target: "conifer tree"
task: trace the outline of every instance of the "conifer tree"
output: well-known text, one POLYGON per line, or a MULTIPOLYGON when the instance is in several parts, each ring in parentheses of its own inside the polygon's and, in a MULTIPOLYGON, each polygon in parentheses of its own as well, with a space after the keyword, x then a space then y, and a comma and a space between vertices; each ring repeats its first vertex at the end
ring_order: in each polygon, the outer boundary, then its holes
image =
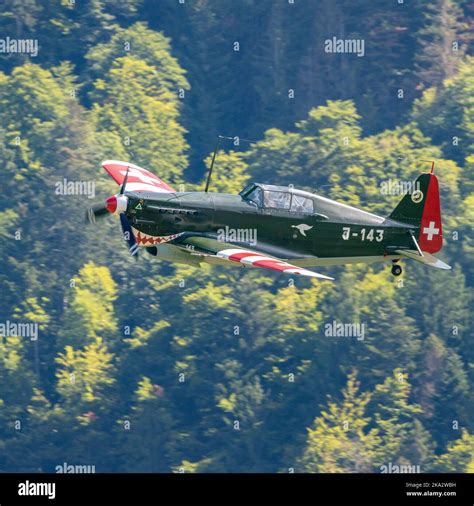
POLYGON ((329 401, 328 407, 316 418, 312 427, 308 429, 308 435, 307 444, 301 459, 302 470, 306 472, 329 472, 333 473, 350 472, 367 472, 372 470, 377 454, 377 449, 381 441, 378 434, 378 430, 370 427, 370 419, 366 413, 366 407, 371 397, 369 393, 359 393, 359 387, 355 373, 351 373, 348 378, 347 386, 343 391, 343 398, 341 402, 329 401))

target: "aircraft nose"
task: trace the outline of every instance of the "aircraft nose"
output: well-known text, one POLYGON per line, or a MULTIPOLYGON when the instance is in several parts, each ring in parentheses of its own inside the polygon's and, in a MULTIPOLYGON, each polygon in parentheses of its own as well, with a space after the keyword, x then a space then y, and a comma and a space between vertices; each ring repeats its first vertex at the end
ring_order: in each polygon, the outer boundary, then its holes
POLYGON ((106 198, 106 203, 105 205, 107 210, 111 213, 115 213, 117 206, 117 198, 114 196, 112 196, 107 199, 106 198))
POLYGON ((106 201, 105 206, 108 212, 113 213, 111 214, 125 212, 128 204, 128 200, 126 196, 118 194, 120 195, 116 195, 109 197, 106 201))

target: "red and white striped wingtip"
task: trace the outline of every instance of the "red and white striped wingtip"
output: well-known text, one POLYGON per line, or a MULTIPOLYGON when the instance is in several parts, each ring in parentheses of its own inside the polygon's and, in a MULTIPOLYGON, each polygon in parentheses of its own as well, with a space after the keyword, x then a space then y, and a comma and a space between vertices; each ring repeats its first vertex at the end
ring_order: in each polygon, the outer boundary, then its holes
POLYGON ((335 279, 291 264, 282 260, 249 250, 232 248, 219 251, 216 255, 217 257, 240 263, 254 267, 268 268, 269 269, 288 274, 292 274, 329 280, 335 279))
POLYGON ((114 160, 107 160, 102 162, 103 167, 111 176, 115 180, 117 184, 122 185, 128 169, 128 176, 126 188, 128 191, 143 192, 175 192, 175 190, 151 172, 134 164, 122 161, 114 160))

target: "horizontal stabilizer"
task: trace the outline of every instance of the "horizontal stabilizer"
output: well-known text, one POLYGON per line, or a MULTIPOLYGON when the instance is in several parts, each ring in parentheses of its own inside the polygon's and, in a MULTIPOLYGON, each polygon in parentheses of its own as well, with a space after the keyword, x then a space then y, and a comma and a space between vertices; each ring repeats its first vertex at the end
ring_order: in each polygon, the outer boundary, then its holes
POLYGON ((417 251, 413 250, 405 250, 399 249, 394 251, 396 253, 419 262, 434 268, 449 270, 452 267, 450 266, 431 254, 423 251, 423 257, 417 251))

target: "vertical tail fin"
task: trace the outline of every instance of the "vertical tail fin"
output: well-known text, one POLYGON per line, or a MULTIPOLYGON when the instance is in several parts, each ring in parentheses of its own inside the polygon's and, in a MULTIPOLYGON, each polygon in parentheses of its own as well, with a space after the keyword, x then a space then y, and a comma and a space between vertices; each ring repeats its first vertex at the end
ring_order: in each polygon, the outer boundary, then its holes
POLYGON ((389 216, 393 220, 413 225, 419 228, 418 242, 422 251, 430 253, 434 253, 438 251, 442 248, 442 231, 439 188, 437 177, 431 173, 429 174, 421 174, 415 182, 413 191, 405 195, 398 205, 389 216))

